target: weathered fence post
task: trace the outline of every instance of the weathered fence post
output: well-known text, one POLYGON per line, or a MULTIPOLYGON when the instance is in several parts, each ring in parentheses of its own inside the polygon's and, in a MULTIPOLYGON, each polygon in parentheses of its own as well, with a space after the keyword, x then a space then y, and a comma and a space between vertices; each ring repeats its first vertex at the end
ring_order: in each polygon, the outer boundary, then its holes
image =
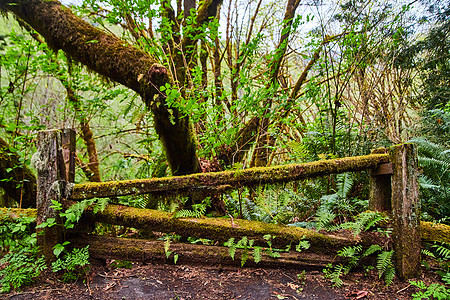
POLYGON ((58 212, 51 208, 53 200, 60 202, 64 196, 67 179, 66 169, 63 154, 63 136, 71 144, 75 144, 75 134, 70 132, 71 130, 48 130, 38 132, 38 146, 36 154, 33 157, 33 162, 38 174, 37 179, 37 226, 52 219, 56 220, 56 225, 38 230, 38 244, 43 255, 48 263, 54 260, 53 247, 57 244, 63 242, 63 230, 58 212))
MULTIPOLYGON (((378 164, 377 168, 369 171, 370 172, 369 195, 369 210, 374 211, 384 212, 391 211, 391 175, 393 171, 392 168, 392 162, 378 164)), ((372 150, 371 154, 384 154, 388 152, 388 149, 382 148, 372 150)))
POLYGON ((391 199, 392 203, 393 238, 394 250, 394 262, 398 277, 403 280, 416 277, 420 274, 420 270, 421 262, 420 258, 421 248, 421 240, 419 227, 420 221, 420 208, 419 191, 417 175, 418 171, 417 150, 414 144, 408 143, 394 146, 389 149, 390 159, 393 165, 392 183, 392 195, 391 199))

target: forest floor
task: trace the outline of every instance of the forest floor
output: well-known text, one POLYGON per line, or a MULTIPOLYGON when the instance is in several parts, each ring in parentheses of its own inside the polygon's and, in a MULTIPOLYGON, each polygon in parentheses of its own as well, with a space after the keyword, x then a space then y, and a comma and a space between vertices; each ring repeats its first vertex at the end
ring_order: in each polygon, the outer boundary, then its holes
MULTIPOLYGON (((0 294, 0 299, 162 299, 306 299, 316 300, 335 299, 412 299, 412 294, 419 290, 407 282, 401 282, 396 279, 393 284, 387 287, 374 270, 367 272, 363 270, 353 272, 344 277, 344 285, 340 288, 334 287, 330 281, 323 278, 322 271, 305 271, 297 269, 238 268, 232 267, 221 268, 216 266, 204 266, 164 264, 147 264, 133 263, 132 268, 114 268, 109 265, 105 266, 93 264, 87 278, 71 284, 64 284, 50 271, 45 271, 34 284, 23 289, 9 294, 0 294)), ((437 274, 424 269, 420 279, 428 284, 438 281, 437 274)))

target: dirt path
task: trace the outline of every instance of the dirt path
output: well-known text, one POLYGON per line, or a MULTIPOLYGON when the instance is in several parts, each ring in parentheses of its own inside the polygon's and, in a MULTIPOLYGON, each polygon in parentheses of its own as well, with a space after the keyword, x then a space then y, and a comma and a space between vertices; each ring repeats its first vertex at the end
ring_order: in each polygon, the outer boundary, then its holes
POLYGON ((99 266, 94 266, 91 271, 87 283, 63 284, 52 273, 48 272, 35 284, 19 292, 4 295, 0 295, 2 299, 119 299, 266 299, 308 299, 312 300, 337 299, 411 299, 411 294, 418 290, 406 283, 396 282, 389 287, 384 286, 383 282, 378 279, 375 272, 367 274, 356 272, 346 278, 346 284, 341 288, 333 288, 330 282, 324 279, 321 272, 315 271, 302 272, 302 270, 282 269, 222 268, 215 267, 171 265, 167 264, 150 264, 146 265, 134 265, 132 269, 117 269, 99 266))

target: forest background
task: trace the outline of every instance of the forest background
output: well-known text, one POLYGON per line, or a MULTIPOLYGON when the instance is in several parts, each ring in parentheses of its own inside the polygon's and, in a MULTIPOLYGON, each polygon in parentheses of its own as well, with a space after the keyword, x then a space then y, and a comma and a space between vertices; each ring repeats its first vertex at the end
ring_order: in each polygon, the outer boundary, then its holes
MULTIPOLYGON (((448 101, 450 94, 450 4, 446 1, 414 1, 399 3, 395 1, 308 1, 290 0, 283 2, 266 0, 158 1, 86 0, 68 9, 53 10, 53 1, 2 1, 0 5, 3 16, 0 21, 0 205, 12 207, 30 207, 35 205, 36 181, 31 160, 36 148, 37 131, 58 128, 76 128, 78 133, 76 182, 115 180, 183 175, 192 173, 306 162, 330 158, 369 154, 372 149, 409 141, 418 143, 422 174, 420 178, 423 219, 450 223, 450 105, 448 101), (22 13, 29 8, 40 8, 42 16, 52 18, 55 11, 72 12, 89 24, 74 22, 70 28, 60 28, 58 37, 51 27, 36 26, 40 17, 22 13), (85 38, 75 34, 87 28, 100 38, 85 38), (67 41, 61 33, 68 32, 67 41)), ((211 210, 251 220, 309 226, 317 214, 334 214, 335 222, 346 221, 368 207, 367 173, 346 173, 286 185, 245 189, 225 194, 209 203, 211 210)), ((184 199, 156 201, 143 196, 114 199, 114 202, 172 211, 203 199, 184 199)))

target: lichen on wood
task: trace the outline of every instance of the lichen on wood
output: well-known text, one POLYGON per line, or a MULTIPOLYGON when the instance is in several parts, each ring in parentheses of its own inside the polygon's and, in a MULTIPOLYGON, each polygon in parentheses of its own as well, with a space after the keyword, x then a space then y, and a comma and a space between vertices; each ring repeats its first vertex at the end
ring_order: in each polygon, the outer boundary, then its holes
POLYGON ((193 174, 184 176, 118 181, 114 181, 99 183, 88 183, 75 185, 68 198, 72 200, 79 200, 97 197, 106 197, 143 194, 148 193, 162 194, 167 193, 176 193, 200 191, 213 193, 239 187, 293 181, 316 177, 327 174, 340 173, 352 171, 358 171, 375 167, 379 163, 388 161, 388 154, 377 154, 371 155, 324 160, 300 164, 294 164, 271 167, 267 167, 251 168, 243 170, 193 174))

